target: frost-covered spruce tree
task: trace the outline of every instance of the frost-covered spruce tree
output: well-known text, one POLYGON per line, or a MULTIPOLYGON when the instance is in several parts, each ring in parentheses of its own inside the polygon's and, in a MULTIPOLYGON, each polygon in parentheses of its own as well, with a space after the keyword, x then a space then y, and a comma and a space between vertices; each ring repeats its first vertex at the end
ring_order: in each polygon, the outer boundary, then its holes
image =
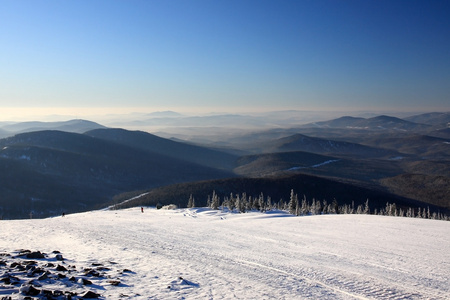
POLYGON ((326 200, 324 198, 323 203, 323 208, 322 213, 324 214, 328 214, 328 209, 329 207, 326 200))
POLYGON ((187 207, 190 208, 194 208, 195 206, 195 200, 192 194, 191 193, 189 198, 187 207))
POLYGON ((310 214, 312 215, 316 215, 316 201, 314 197, 312 200, 312 202, 310 206, 310 214))
POLYGON ((294 191, 295 190, 291 189, 290 198, 288 205, 288 210, 290 214, 295 214, 296 210, 296 204, 294 191))
POLYGON ((318 199, 316 202, 316 210, 315 208, 316 214, 319 214, 319 216, 322 212, 322 208, 321 203, 318 199))
POLYGON ((246 211, 251 211, 253 208, 253 200, 252 196, 249 196, 247 201, 246 202, 246 211))
POLYGON ((236 208, 238 212, 240 212, 241 202, 241 200, 239 194, 236 194, 235 203, 236 208))
POLYGON ((264 197, 263 193, 261 192, 259 197, 258 199, 258 203, 260 212, 264 212, 266 211, 264 197))
POLYGON ((362 205, 358 205, 357 209, 356 214, 363 214, 363 209, 362 205))
POLYGON ((370 212, 369 203, 369 199, 367 199, 365 203, 365 205, 363 213, 365 214, 369 214, 370 212))
POLYGON ((267 198, 266 208, 266 212, 268 210, 272 210, 273 208, 271 198, 269 195, 267 198))
POLYGON ((339 213, 339 209, 338 208, 339 206, 337 200, 334 198, 331 205, 331 213, 335 213, 335 214, 339 213))
POLYGON ((232 212, 234 210, 235 206, 236 199, 234 198, 233 193, 230 193, 230 197, 228 202, 227 204, 229 205, 227 205, 230 212, 232 212))
POLYGON ((276 206, 278 210, 283 210, 284 206, 284 202, 282 198, 276 203, 276 206))
POLYGON ((415 217, 419 218, 422 218, 421 209, 419 206, 417 216, 415 217))
POLYGON ((307 201, 305 194, 302 200, 301 209, 301 215, 307 215, 309 211, 309 209, 307 201))
POLYGON ((210 208, 216 210, 218 210, 219 206, 219 198, 215 192, 214 190, 213 192, 213 196, 212 196, 210 208))
POLYGON ((239 212, 244 213, 246 212, 247 202, 247 196, 245 192, 243 192, 240 200, 238 210, 239 208, 239 212))

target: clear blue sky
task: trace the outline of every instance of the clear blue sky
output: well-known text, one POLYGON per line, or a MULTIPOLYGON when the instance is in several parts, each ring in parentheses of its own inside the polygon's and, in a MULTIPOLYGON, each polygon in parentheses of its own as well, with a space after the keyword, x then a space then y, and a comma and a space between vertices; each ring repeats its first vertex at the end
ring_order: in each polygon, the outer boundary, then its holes
POLYGON ((188 107, 206 107, 210 110, 287 109, 361 109, 450 110, 450 1, 343 0, 323 1, 263 1, 228 0, 224 1, 176 0, 155 1, 111 0, 78 1, 0 0, 0 107, 140 107, 182 109, 188 107))

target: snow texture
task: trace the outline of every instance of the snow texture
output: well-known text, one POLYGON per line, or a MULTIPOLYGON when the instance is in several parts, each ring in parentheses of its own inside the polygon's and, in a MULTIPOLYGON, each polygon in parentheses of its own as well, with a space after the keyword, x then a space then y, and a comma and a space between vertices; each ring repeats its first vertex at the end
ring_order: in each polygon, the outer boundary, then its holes
MULTIPOLYGON (((450 299, 450 222, 421 219, 366 215, 330 215, 297 217, 281 212, 233 214, 205 209, 158 210, 145 207, 142 214, 140 208, 116 211, 97 211, 39 220, 20 220, 0 221, 0 253, 10 253, 22 248, 49 253, 58 249, 66 259, 65 263, 82 268, 97 263, 109 264, 114 261, 117 269, 129 269, 116 286, 101 280, 97 281, 88 289, 101 295, 101 299, 339 299, 450 299)), ((0 289, 0 295, 12 294, 12 299, 22 299, 12 287, 0 289)))

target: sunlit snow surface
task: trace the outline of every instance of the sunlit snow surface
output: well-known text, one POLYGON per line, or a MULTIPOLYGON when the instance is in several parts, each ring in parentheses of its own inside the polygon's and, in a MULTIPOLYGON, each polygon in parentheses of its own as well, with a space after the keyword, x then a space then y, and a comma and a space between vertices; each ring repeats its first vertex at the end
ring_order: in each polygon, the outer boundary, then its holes
POLYGON ((0 221, 0 252, 9 252, 22 248, 50 253, 54 250, 60 251, 67 259, 66 263, 82 267, 97 262, 116 262, 118 266, 133 271, 121 278, 121 286, 112 286, 100 280, 89 289, 101 294, 103 299, 366 299, 450 299, 450 222, 381 216, 351 215, 334 215, 295 217, 281 212, 263 214, 259 213, 233 214, 201 209, 158 210, 144 207, 144 213, 138 208, 119 211, 98 211, 40 220, 0 221))

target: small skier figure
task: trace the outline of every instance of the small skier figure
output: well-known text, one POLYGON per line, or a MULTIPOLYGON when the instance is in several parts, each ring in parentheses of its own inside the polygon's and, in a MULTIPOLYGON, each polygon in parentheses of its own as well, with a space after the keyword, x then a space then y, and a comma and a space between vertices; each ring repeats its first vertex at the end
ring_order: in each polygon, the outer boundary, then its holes
POLYGON ((142 206, 141 208, 141 213, 145 212, 144 211, 144 208, 142 206))

